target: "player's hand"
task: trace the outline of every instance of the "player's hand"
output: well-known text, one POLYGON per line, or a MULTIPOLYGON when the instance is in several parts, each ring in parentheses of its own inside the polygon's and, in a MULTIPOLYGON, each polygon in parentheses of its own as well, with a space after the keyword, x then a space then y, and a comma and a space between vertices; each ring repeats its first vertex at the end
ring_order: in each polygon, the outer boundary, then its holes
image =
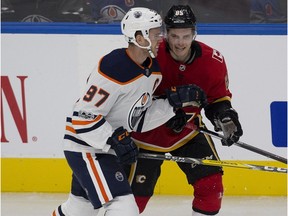
POLYGON ((120 163, 125 164, 131 164, 135 162, 136 162, 138 155, 138 149, 136 145, 132 139, 127 131, 127 130, 122 127, 118 127, 114 132, 111 137, 108 138, 107 143, 107 144, 111 145, 111 148, 115 151, 117 156, 118 156, 120 163))
POLYGON ((190 106, 201 107, 205 107, 207 104, 207 98, 205 93, 201 88, 196 85, 192 84, 189 85, 177 86, 176 86, 166 90, 165 92, 169 102, 172 107, 176 108, 180 108, 190 106))
POLYGON ((215 120, 215 131, 223 131, 224 139, 221 140, 223 146, 230 146, 234 143, 238 141, 241 136, 243 135, 243 131, 241 125, 239 121, 237 112, 233 109, 232 108, 227 110, 226 110, 218 114, 215 120))
POLYGON ((175 111, 175 116, 168 120, 165 125, 169 128, 170 128, 176 133, 180 133, 182 131, 186 124, 188 119, 185 112, 181 109, 177 109, 176 113, 175 111))

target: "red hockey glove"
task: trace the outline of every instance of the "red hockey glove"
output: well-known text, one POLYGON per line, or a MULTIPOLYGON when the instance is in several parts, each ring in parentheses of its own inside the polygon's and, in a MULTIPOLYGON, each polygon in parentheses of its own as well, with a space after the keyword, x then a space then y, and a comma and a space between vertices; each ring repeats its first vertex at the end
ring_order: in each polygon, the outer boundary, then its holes
POLYGON ((115 151, 117 156, 118 156, 120 163, 125 164, 130 164, 135 163, 138 157, 138 149, 136 145, 132 139, 127 131, 127 130, 122 127, 118 127, 114 132, 111 137, 108 138, 107 143, 107 144, 111 145, 111 148, 115 151))

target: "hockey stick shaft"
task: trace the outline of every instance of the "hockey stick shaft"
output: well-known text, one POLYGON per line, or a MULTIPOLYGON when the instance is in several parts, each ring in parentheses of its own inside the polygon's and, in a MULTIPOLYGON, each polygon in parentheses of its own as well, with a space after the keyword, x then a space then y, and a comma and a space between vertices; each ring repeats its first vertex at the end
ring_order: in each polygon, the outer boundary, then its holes
MULTIPOLYGON (((249 150, 267 157, 278 161, 283 163, 287 164, 287 159, 269 152, 263 150, 247 144, 240 141, 237 142, 232 145, 235 145, 242 148, 249 150)), ((223 135, 217 133, 209 130, 207 129, 201 128, 197 128, 198 131, 202 133, 206 134, 219 139, 225 139, 223 135)))
POLYGON ((161 154, 141 153, 140 152, 138 158, 149 159, 162 160, 178 162, 184 163, 188 163, 202 165, 226 167, 241 168, 254 170, 271 172, 280 173, 287 173, 287 168, 274 167, 270 166, 264 166, 248 164, 244 164, 236 162, 218 161, 215 160, 199 159, 187 157, 182 157, 174 156, 166 154, 163 155, 161 154))

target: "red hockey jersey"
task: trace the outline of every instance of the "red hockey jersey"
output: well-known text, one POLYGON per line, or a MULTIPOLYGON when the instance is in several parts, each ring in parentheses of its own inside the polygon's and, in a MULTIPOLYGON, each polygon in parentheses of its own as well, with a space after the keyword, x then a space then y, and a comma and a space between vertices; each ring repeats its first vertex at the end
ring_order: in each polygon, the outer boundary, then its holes
MULTIPOLYGON (((157 59, 158 59, 163 77, 162 76, 162 81, 154 94, 159 95, 164 94, 165 89, 169 88, 172 86, 191 84, 196 84, 204 90, 207 96, 208 103, 212 103, 221 100, 230 100, 231 96, 228 86, 228 76, 226 64, 224 58, 220 52, 210 47, 203 43, 196 41, 193 42, 192 47, 194 58, 191 63, 185 64, 175 61, 171 56, 167 47, 167 42, 164 41, 159 48, 157 59)), ((140 148, 161 152, 168 152, 176 149, 182 146, 198 134, 198 132, 189 127, 185 127, 181 133, 176 133, 164 125, 161 126, 145 133, 132 133, 132 137, 140 148)), ((186 113, 192 117, 188 120, 191 122, 197 116, 201 115, 201 110, 198 108, 192 107, 188 107, 184 109, 186 113)))

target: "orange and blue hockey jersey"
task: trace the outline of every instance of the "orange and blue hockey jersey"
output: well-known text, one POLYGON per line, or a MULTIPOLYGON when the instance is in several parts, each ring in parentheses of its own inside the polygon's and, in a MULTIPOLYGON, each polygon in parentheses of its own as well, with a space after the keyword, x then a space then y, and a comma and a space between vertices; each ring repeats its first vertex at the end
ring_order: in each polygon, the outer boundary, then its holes
POLYGON ((174 115, 173 108, 166 99, 162 99, 152 100, 152 96, 155 90, 160 83, 162 78, 159 66, 156 60, 151 58, 147 58, 145 66, 139 65, 130 58, 125 48, 117 49, 102 58, 97 66, 91 74, 88 79, 85 91, 83 95, 76 103, 73 109, 72 115, 67 118, 66 133, 64 139, 64 150, 83 152, 87 151, 91 152, 100 153, 111 151, 110 146, 106 142, 116 128, 123 126, 128 132, 135 131, 141 132, 148 131, 166 122, 174 115))

